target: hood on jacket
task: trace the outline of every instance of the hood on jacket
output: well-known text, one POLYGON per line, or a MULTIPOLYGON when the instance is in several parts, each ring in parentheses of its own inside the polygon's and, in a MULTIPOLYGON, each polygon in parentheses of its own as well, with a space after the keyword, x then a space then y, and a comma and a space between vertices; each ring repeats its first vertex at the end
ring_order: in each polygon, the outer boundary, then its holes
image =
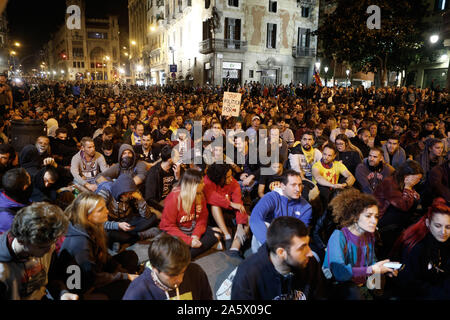
POLYGON ((138 188, 135 183, 133 179, 130 175, 126 174, 121 174, 118 178, 112 185, 111 189, 111 193, 115 200, 118 201, 123 193, 129 192, 133 192, 138 190, 138 188))
POLYGON ((70 223, 66 234, 65 237, 67 238, 71 237, 80 236, 90 238, 89 234, 81 227, 77 225, 72 225, 74 224, 70 223))
POLYGON ((136 163, 136 155, 134 150, 132 146, 128 144, 122 144, 120 148, 119 149, 118 158, 118 162, 121 169, 129 169, 134 167, 136 163), (121 161, 122 155, 124 151, 128 150, 130 150, 133 155, 130 166, 126 167, 123 167, 121 161))
POLYGON ((30 174, 31 175, 36 173, 37 169, 39 169, 41 165, 41 157, 37 149, 34 145, 26 145, 22 150, 19 155, 19 165, 23 168, 27 170, 30 174))

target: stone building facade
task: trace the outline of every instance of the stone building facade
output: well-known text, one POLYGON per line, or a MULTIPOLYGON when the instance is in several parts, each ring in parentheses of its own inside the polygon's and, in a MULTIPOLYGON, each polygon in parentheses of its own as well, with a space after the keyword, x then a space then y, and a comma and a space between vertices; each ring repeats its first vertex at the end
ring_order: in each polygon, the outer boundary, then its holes
MULTIPOLYGON (((115 16, 110 16, 106 19, 86 18, 85 11, 85 2, 82 0, 66 0, 67 7, 75 4, 81 8, 81 29, 69 29, 66 24, 61 26, 44 48, 47 71, 51 79, 66 80, 82 80, 104 82, 111 82, 119 79, 120 56, 119 37, 119 29, 118 18, 115 16)), ((69 16, 67 13, 66 20, 69 16)))
MULTIPOLYGON (((148 46, 139 51, 149 58, 149 68, 151 83, 162 84, 175 81, 198 85, 209 83, 219 85, 229 82, 243 83, 251 81, 258 81, 263 83, 288 84, 292 82, 308 84, 312 82, 313 69, 316 58, 317 39, 309 34, 317 28, 319 12, 318 0, 182 0, 147 0, 147 18, 148 46), (176 72, 170 71, 170 65, 176 65, 176 72)), ((132 22, 130 17, 130 40, 132 40, 131 31, 132 22)), ((132 17, 136 14, 131 12, 128 16, 132 17)), ((129 0, 129 4, 133 2, 140 0, 129 0)))

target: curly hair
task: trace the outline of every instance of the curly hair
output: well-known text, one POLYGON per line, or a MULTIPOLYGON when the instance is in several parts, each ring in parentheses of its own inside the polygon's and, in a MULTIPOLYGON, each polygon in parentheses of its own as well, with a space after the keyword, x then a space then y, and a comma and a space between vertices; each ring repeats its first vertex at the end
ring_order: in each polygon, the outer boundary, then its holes
POLYGON ((356 189, 352 188, 343 191, 330 201, 330 206, 332 209, 332 215, 334 220, 339 226, 343 227, 347 227, 358 221, 360 214, 367 208, 378 205, 377 201, 375 197, 371 195, 362 193, 356 189))
POLYGON ((66 232, 70 220, 65 215, 61 209, 55 205, 44 203, 33 203, 32 205, 25 207, 18 211, 14 218, 11 229, 11 234, 20 242, 24 244, 31 244, 35 245, 46 244, 55 241, 66 232))
POLYGON ((231 168, 230 165, 226 164, 219 164, 215 163, 208 167, 207 171, 207 175, 210 180, 215 184, 221 187, 225 186, 226 175, 231 168))

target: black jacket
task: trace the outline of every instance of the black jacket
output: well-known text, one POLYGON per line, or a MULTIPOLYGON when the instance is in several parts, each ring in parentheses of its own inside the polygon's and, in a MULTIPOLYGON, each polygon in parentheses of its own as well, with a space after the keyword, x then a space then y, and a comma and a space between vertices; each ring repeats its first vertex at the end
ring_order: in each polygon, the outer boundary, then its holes
POLYGON ((258 249, 257 253, 244 260, 239 266, 233 281, 231 295, 231 300, 313 300, 325 298, 324 293, 324 277, 321 269, 315 258, 310 258, 306 268, 300 271, 284 276, 277 272, 269 258, 269 251, 266 243, 258 249))

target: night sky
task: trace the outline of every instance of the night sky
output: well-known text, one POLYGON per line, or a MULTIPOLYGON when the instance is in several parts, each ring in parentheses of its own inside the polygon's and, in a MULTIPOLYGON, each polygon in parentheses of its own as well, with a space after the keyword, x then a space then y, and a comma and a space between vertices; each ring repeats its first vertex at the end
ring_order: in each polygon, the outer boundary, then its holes
MULTIPOLYGON (((25 71, 31 67, 36 67, 39 63, 38 59, 39 51, 50 38, 52 32, 55 32, 59 27, 65 23, 66 0, 9 0, 8 5, 6 10, 10 33, 10 40, 21 42, 22 46, 18 51, 20 60, 26 58, 23 64, 25 71), (38 56, 26 57, 34 54, 38 56)), ((87 17, 98 18, 102 18, 108 14, 114 14, 119 16, 119 21, 121 32, 128 32, 128 23, 127 0, 86 0, 87 17)))

